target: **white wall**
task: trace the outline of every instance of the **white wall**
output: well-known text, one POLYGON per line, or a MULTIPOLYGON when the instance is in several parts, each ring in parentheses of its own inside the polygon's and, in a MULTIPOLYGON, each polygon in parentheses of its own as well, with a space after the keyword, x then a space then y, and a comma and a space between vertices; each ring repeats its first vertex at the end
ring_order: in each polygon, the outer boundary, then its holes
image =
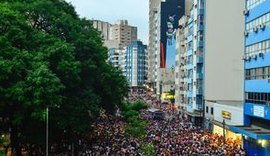
POLYGON ((218 103, 214 104, 214 120, 218 121, 219 122, 223 122, 222 111, 225 111, 231 113, 231 119, 225 119, 226 124, 229 125, 235 125, 235 126, 239 125, 243 125, 243 107, 239 107, 230 105, 216 104, 218 103))
POLYGON ((243 14, 244 6, 244 2, 240 0, 206 0, 206 12, 205 47, 205 100, 224 101, 243 101, 243 78, 244 80, 243 61, 241 60, 244 50, 244 39, 243 35, 244 29, 244 18, 243 14))
POLYGON ((214 104, 216 103, 206 101, 205 104, 205 118, 210 119, 210 120, 214 119, 214 114, 211 114, 211 108, 214 108, 214 104), (208 107, 208 114, 206 111, 206 107, 208 107))

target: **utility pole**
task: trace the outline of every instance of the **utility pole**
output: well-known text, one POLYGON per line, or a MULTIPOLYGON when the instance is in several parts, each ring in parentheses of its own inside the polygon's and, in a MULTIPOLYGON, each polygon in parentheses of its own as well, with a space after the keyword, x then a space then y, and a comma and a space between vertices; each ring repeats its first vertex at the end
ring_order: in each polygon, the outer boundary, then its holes
POLYGON ((50 156, 48 154, 48 149, 49 143, 48 145, 49 137, 49 109, 47 105, 46 112, 46 156, 50 156))
POLYGON ((225 136, 226 138, 225 133, 225 119, 223 119, 223 143, 225 148, 226 139, 225 136))

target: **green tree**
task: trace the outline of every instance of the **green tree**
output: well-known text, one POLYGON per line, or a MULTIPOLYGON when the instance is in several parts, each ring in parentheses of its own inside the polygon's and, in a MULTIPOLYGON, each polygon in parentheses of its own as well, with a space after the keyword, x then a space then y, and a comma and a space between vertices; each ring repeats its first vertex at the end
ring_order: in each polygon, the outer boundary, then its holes
POLYGON ((145 144, 141 146, 140 150, 143 152, 145 153, 143 154, 146 154, 148 156, 156 156, 157 154, 155 151, 154 145, 152 144, 145 144))
POLYGON ((84 19, 80 19, 71 5, 62 0, 4 0, 0 5, 0 110, 1 116, 8 118, 10 122, 12 147, 19 151, 19 144, 24 144, 28 143, 35 144, 44 145, 45 134, 44 130, 45 122, 45 108, 49 106, 50 112, 50 127, 53 132, 50 139, 57 143, 67 137, 67 142, 73 142, 79 137, 88 133, 91 128, 91 124, 99 114, 100 110, 104 109, 107 113, 114 114, 116 107, 121 106, 123 98, 127 91, 127 83, 121 72, 106 63, 107 51, 99 34, 92 26, 91 21, 84 19), (35 123, 36 126, 31 125, 35 123))

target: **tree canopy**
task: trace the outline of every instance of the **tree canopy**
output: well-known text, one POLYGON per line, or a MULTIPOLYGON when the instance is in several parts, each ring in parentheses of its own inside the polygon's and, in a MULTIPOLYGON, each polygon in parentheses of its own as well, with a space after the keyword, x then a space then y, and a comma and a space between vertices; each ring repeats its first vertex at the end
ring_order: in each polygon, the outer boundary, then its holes
POLYGON ((119 70, 106 63, 107 53, 107 49, 103 46, 103 42, 98 31, 93 28, 90 20, 79 18, 74 9, 70 4, 62 0, 3 0, 0 4, 0 116, 7 119, 6 123, 11 130, 11 139, 13 148, 18 148, 19 143, 26 144, 28 143, 41 145, 45 145, 45 124, 46 108, 49 107, 49 117, 50 129, 53 129, 55 134, 50 135, 50 139, 56 141, 60 139, 58 137, 68 133, 70 139, 74 139, 79 136, 89 133, 91 128, 91 124, 98 116, 101 109, 103 109, 108 113, 113 114, 117 106, 122 104, 123 98, 127 91, 127 84, 125 79, 119 70))

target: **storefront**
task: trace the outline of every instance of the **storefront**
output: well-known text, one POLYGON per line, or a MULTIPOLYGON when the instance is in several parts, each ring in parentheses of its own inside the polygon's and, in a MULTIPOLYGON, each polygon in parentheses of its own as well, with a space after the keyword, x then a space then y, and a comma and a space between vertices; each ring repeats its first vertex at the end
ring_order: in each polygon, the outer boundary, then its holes
POLYGON ((247 151, 248 155, 254 155, 263 156, 270 155, 270 133, 269 131, 265 132, 267 131, 264 132, 264 129, 261 129, 257 127, 247 126, 233 126, 232 125, 231 130, 237 133, 242 136, 243 140, 243 146, 247 151))
POLYGON ((244 148, 247 151, 248 155, 259 155, 266 156, 270 155, 270 115, 268 112, 270 111, 270 107, 269 106, 257 105, 258 104, 245 103, 244 106, 244 112, 245 126, 232 126, 230 127, 231 131, 235 131, 234 132, 242 135, 244 148))
POLYGON ((225 136, 226 140, 232 140, 237 142, 235 143, 242 145, 243 140, 242 139, 242 135, 240 134, 234 133, 233 131, 229 130, 229 127, 225 126, 225 130, 223 130, 223 127, 215 124, 213 126, 213 131, 211 131, 215 134, 217 134, 221 136, 225 136))
POLYGON ((217 134, 226 138, 225 142, 226 141, 233 141, 242 146, 243 146, 243 142, 242 135, 231 130, 230 127, 232 125, 243 125, 243 117, 240 112, 243 112, 243 108, 242 108, 239 106, 227 105, 219 104, 215 104, 214 107, 214 120, 212 120, 212 132, 215 134, 217 134))

